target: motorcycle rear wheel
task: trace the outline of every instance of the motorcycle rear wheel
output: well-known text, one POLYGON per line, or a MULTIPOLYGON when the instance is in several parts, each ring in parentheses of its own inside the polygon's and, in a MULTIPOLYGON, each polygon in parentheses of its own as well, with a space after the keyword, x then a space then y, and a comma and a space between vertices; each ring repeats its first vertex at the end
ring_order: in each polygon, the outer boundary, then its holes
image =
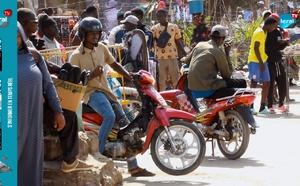
POLYGON ((231 135, 229 139, 224 138, 226 137, 219 136, 217 140, 217 143, 220 150, 223 155, 227 158, 233 160, 240 158, 245 152, 247 150, 250 138, 250 135, 248 123, 244 120, 240 113, 235 110, 229 110, 225 112, 226 121, 226 125, 225 127, 230 134, 231 135), (236 136, 234 135, 232 134, 236 134, 236 136))
POLYGON ((157 167, 161 169, 164 172, 171 175, 184 175, 189 173, 195 170, 202 162, 205 155, 206 149, 206 145, 205 140, 201 132, 195 126, 188 122, 179 120, 174 120, 170 121, 171 126, 168 129, 173 139, 169 139, 166 132, 163 127, 158 128, 153 135, 151 142, 151 155, 153 160, 157 167), (172 148, 171 141, 176 145, 176 149, 172 148))

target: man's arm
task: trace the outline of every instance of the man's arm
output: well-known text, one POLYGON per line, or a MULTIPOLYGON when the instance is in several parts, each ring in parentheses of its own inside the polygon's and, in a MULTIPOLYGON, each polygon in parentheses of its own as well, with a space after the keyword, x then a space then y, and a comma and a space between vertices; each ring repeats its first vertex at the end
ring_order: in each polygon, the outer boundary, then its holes
POLYGON ((260 68, 261 71, 265 71, 265 67, 264 67, 260 52, 259 50, 260 42, 256 41, 255 40, 254 47, 254 51, 257 58, 259 62, 260 68))
POLYGON ((117 62, 113 62, 115 63, 110 64, 110 66, 113 70, 117 72, 123 76, 127 79, 130 80, 132 79, 128 72, 118 63, 117 62))
POLYGON ((46 61, 45 59, 47 67, 49 72, 51 73, 49 74, 59 74, 61 67, 56 64, 50 61, 46 61))
POLYGON ((175 41, 179 54, 183 55, 181 56, 186 56, 187 54, 183 47, 182 40, 183 39, 175 39, 175 41))

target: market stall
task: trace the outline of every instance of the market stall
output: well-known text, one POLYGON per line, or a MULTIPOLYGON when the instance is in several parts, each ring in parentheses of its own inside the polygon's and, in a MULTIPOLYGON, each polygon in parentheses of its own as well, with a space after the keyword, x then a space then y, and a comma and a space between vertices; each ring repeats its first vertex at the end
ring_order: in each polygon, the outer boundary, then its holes
POLYGON ((79 20, 78 16, 51 16, 56 22, 58 27, 59 37, 58 35, 57 41, 63 45, 63 46, 67 47, 71 46, 71 44, 69 40, 69 36, 71 31, 73 27, 79 20))
POLYGON ((290 87, 289 78, 297 78, 298 80, 299 70, 299 66, 298 69, 294 69, 294 67, 292 66, 296 65, 293 57, 300 56, 300 44, 294 44, 296 45, 291 45, 286 47, 282 52, 284 58, 286 71, 287 79, 286 77, 287 83, 287 94, 286 92, 287 97, 286 100, 288 104, 290 100, 289 95, 289 89, 290 87), (292 71, 296 70, 295 71, 295 72, 292 71))

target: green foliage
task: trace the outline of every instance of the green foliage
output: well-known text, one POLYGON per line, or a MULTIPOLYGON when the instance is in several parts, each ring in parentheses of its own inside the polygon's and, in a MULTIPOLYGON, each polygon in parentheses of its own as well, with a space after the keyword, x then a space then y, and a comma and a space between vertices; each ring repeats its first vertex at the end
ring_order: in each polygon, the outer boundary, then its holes
POLYGON ((233 35, 234 35, 237 43, 244 42, 250 43, 249 42, 251 41, 251 37, 252 37, 254 31, 259 27, 262 22, 262 18, 261 18, 259 19, 258 19, 254 22, 244 22, 240 25, 233 24, 231 25, 232 27, 233 33, 230 34, 233 35))
POLYGON ((177 25, 183 29, 181 31, 183 40, 185 44, 185 45, 189 46, 193 33, 193 30, 195 26, 191 23, 183 22, 184 21, 182 21, 176 22, 177 25))
POLYGON ((259 27, 262 22, 262 18, 260 18, 253 22, 243 22, 239 25, 237 24, 231 24, 229 30, 230 30, 233 32, 229 34, 234 37, 233 43, 233 47, 237 50, 237 67, 242 67, 247 64, 247 60, 249 52, 251 41, 252 36, 254 31, 259 27))

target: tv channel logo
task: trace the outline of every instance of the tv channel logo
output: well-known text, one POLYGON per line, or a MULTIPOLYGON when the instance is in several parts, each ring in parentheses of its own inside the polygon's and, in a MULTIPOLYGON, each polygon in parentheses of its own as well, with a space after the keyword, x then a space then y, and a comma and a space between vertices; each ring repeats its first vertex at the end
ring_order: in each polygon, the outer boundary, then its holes
POLYGON ((0 14, 0 28, 6 27, 8 26, 8 22, 9 18, 12 14, 12 10, 11 9, 7 9, 3 11, 3 15, 5 16, 1 16, 0 14))
POLYGON ((292 25, 296 23, 296 21, 292 16, 291 14, 281 14, 280 16, 280 20, 279 25, 281 28, 285 28, 290 27, 288 28, 292 27, 292 25))

